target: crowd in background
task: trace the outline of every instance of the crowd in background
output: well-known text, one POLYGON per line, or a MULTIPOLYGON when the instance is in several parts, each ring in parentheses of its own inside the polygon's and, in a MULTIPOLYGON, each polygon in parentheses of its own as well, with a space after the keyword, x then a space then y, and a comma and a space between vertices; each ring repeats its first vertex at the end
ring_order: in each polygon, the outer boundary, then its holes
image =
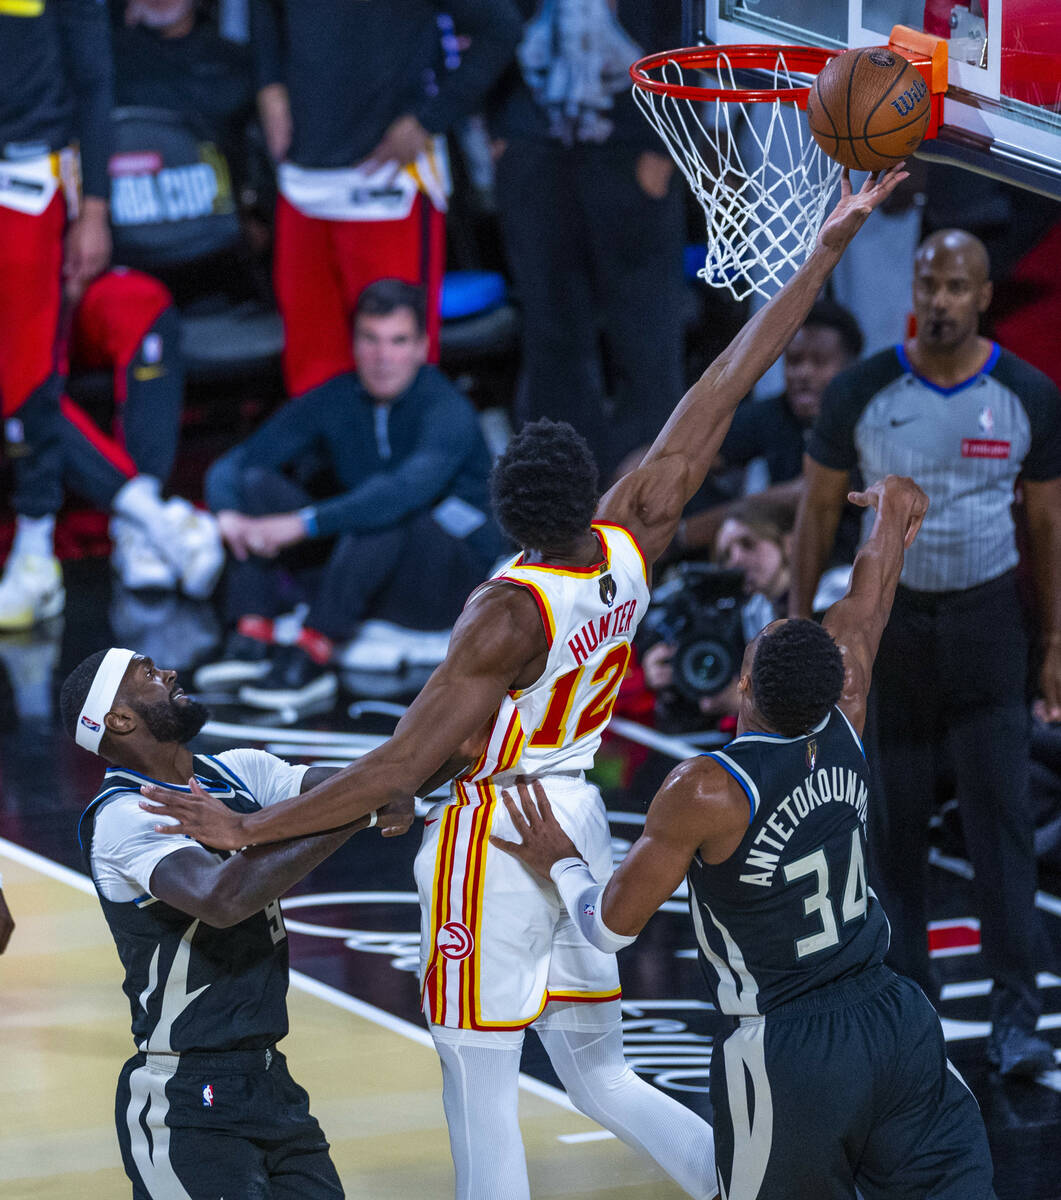
MULTIPOLYGON (((690 380, 741 321, 742 309, 684 274, 684 246, 698 234, 682 181, 629 96, 628 66, 641 54, 679 44, 679 0, 407 0, 397 3, 147 0, 49 0, 36 20, 1 14, 0 63, 37 110, 0 99, 0 365, 13 539, 0 582, 0 631, 28 629, 63 611, 55 521, 65 502, 107 513, 117 587, 217 598, 224 638, 201 654, 211 686, 238 686, 241 701, 268 709, 335 697, 340 660, 371 623, 443 631, 505 548, 488 508, 492 426, 482 410, 503 410, 508 428, 542 417, 572 422, 610 479, 650 441, 690 380), (250 424, 231 411, 223 451, 170 486, 189 444, 186 382, 217 412, 251 389, 257 402, 250 424), (504 310, 519 314, 519 339, 499 356, 520 364, 515 388, 488 342, 447 377, 447 343, 504 310), (446 320, 446 272, 472 272, 484 295, 446 320), (242 375, 207 345, 240 346, 242 375), (80 208, 67 146, 80 142, 80 208), (280 621, 301 603, 294 633, 280 621)), ((990 180, 920 163, 787 349, 778 375, 743 405, 671 552, 672 563, 713 561, 730 572, 704 576, 663 596, 641 644, 643 675, 658 721, 671 731, 732 726, 734 677, 681 657, 691 627, 738 652, 768 621, 798 609, 820 613, 843 588, 859 537, 858 519, 834 486, 828 545, 813 545, 821 579, 795 563, 808 560, 805 454, 823 470, 858 479, 859 453, 835 457, 835 422, 822 431, 822 400, 863 357, 925 335, 932 299, 915 302, 917 245, 938 230, 966 229, 987 249, 980 331, 1055 383, 1061 382, 1061 347, 1042 316, 1061 302, 1061 213, 1055 203, 990 180), (896 280, 911 301, 896 308, 896 280)), ((1010 809, 1011 870, 1024 892, 998 918, 1010 930, 1031 912, 1033 808, 1039 819, 1039 855, 1059 862, 1057 729, 1036 721, 1031 804, 1010 809)), ((1010 647, 1021 666, 975 739, 1008 746, 992 760, 997 772, 1022 755, 1039 664, 1053 652, 1033 636, 1010 647)), ((1032 371, 1009 385, 1042 390, 1026 450, 1032 491, 1059 475, 1057 390, 1032 371)), ((915 771, 931 802, 957 766, 940 712, 922 713, 930 752, 893 764, 889 797, 915 771)), ((1011 1020, 1034 1027, 1034 934, 995 970, 1012 985, 1011 1020)), ((1037 623, 1030 600, 1036 556, 1023 556, 1005 617, 1037 623)), ((1021 547, 1049 542, 1061 513, 1036 499, 1021 547)), ((953 596, 991 582, 990 570, 914 587, 953 596)), ((909 928, 923 929, 923 908, 897 885, 888 907, 909 928)), ((995 443, 1000 403, 983 402, 980 432, 995 443)), ((912 949, 904 967, 932 994, 928 970, 912 949)))

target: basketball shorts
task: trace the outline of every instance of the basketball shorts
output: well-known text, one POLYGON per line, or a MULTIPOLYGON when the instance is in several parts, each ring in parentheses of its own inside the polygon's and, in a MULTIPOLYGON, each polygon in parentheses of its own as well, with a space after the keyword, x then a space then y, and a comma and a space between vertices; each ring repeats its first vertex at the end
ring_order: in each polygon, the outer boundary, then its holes
POLYGON ((323 1132, 310 1113, 307 1093, 289 1076, 284 1055, 274 1049, 174 1056, 136 1054, 125 1064, 119 1079, 116 1102, 116 1126, 125 1169, 133 1185, 133 1200, 334 1200, 345 1196, 323 1132))
POLYGON ((882 966, 787 1004, 763 1017, 745 1017, 713 1052, 711 1080, 717 1167, 722 1194, 733 1200, 855 1200, 856 1190, 866 1200, 930 1197, 934 1200, 994 1200, 992 1165, 984 1126, 976 1100, 949 1061, 938 1016, 918 986, 882 966))
MULTIPOLYGON (((519 1030, 534 1022, 549 1001, 595 1002, 618 999, 620 992, 616 958, 589 945, 571 921, 551 880, 538 876, 513 857, 488 843, 491 835, 515 842, 520 841, 495 785, 455 783, 453 799, 429 811, 415 869, 421 907, 420 972, 423 1010, 433 1024, 473 1030, 519 1030)), ((541 778, 555 815, 599 881, 604 882, 612 872, 611 841, 605 810, 597 789, 577 774, 548 776, 541 778)))

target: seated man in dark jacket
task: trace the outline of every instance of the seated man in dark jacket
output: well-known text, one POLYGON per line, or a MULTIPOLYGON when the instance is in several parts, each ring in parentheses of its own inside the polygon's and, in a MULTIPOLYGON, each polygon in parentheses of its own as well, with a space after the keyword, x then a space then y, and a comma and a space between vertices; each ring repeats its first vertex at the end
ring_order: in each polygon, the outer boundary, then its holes
POLYGON ((489 513, 488 482, 491 460, 472 405, 426 360, 428 351, 423 290, 389 278, 365 288, 355 308, 353 338, 358 371, 343 374, 289 402, 246 440, 215 462, 206 476, 205 493, 232 556, 227 579, 228 617, 236 623, 225 650, 228 680, 246 680, 239 693, 242 702, 270 709, 326 699, 337 690, 336 676, 329 668, 335 641, 349 637, 366 614, 435 630, 453 623, 467 595, 505 547, 489 513), (283 607, 282 567, 305 566, 304 542, 327 541, 323 570, 307 596, 310 606, 297 642, 279 647, 273 643, 273 619, 283 607), (311 457, 334 477, 335 493, 318 502, 281 469, 305 466, 311 457))

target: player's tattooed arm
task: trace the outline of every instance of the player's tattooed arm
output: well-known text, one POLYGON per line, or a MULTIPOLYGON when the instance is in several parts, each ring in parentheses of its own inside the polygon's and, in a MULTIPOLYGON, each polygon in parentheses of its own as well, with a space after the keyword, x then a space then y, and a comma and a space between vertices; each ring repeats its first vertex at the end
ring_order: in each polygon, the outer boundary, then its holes
POLYGON ((376 810, 403 805, 490 720, 511 688, 526 686, 539 676, 548 647, 535 601, 524 589, 506 584, 481 589, 468 603, 453 632, 447 656, 398 723, 394 734, 386 743, 304 794, 252 814, 234 814, 219 804, 191 803, 185 794, 144 792, 159 804, 141 803, 146 810, 178 818, 176 826, 157 825, 159 832, 183 834, 224 850, 277 841, 338 827, 376 810))
POLYGON ((822 623, 842 650, 845 666, 845 680, 839 706, 860 735, 864 726, 873 665, 882 634, 889 618, 901 572, 905 553, 916 537, 928 508, 928 497, 911 478, 889 475, 863 491, 849 493, 848 499, 861 507, 873 507, 877 516, 870 535, 857 554, 847 592, 825 615, 822 623))
POLYGON ((638 539, 649 561, 659 557, 673 538, 682 510, 701 485, 718 452, 739 402, 780 354, 802 324, 834 266, 862 224, 907 176, 900 164, 881 176, 870 176, 856 194, 845 172, 841 198, 822 228, 816 248, 784 287, 749 321, 683 397, 637 469, 618 482, 601 500, 597 516, 627 527, 638 539))

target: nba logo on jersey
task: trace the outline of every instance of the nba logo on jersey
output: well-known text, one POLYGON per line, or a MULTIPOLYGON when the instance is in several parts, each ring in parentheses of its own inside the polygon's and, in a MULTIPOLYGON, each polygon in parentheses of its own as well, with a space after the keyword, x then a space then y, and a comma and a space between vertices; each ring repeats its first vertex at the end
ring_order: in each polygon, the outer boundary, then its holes
POLYGON ((214 1092, 211 1084, 206 1084, 202 1090, 203 1106, 208 1107, 213 1107, 214 1092))
POLYGON ((609 607, 613 605, 617 590, 617 586, 611 574, 604 574, 599 581, 599 589, 601 601, 609 607))
POLYGON ((817 754, 817 741, 813 739, 807 743, 806 750, 806 761, 808 770, 813 771, 815 766, 817 754))
POLYGON ((583 905, 583 915, 589 917, 595 916, 595 906, 588 903, 583 905))
POLYGON ((92 719, 87 714, 81 716, 81 724, 94 733, 99 731, 101 727, 100 724, 92 719))
POLYGON ((985 406, 980 411, 978 418, 978 427, 982 433, 989 435, 994 431, 994 422, 992 410, 989 406, 985 406))

